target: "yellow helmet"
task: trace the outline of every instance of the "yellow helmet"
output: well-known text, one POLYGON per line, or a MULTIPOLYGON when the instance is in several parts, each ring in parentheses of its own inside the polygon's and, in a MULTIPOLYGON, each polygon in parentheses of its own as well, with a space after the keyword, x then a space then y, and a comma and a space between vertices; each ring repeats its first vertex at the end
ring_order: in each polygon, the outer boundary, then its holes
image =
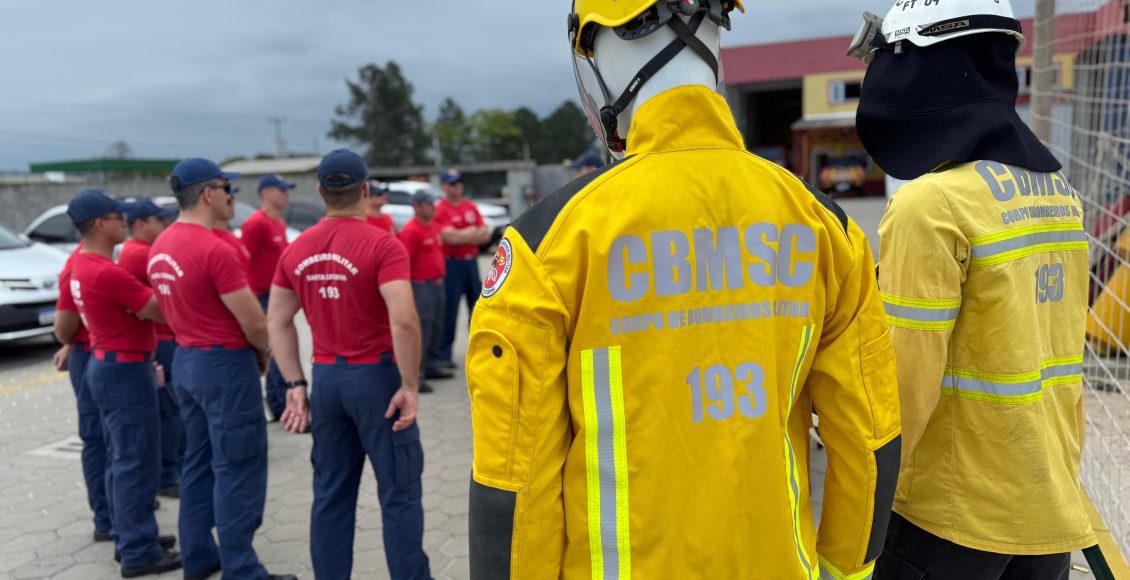
MULTIPOLYGON (((582 55, 591 57, 592 41, 596 28, 593 24, 614 29, 626 40, 645 36, 664 26, 672 14, 680 13, 689 15, 699 10, 700 0, 574 0, 573 9, 569 16, 569 32, 573 50, 582 55), (622 30, 630 23, 636 26, 627 26, 631 30, 622 30), (654 8, 648 15, 644 13, 654 8)), ((741 0, 722 0, 708 3, 711 18, 728 30, 730 26, 729 13, 735 8, 744 12, 741 0)))

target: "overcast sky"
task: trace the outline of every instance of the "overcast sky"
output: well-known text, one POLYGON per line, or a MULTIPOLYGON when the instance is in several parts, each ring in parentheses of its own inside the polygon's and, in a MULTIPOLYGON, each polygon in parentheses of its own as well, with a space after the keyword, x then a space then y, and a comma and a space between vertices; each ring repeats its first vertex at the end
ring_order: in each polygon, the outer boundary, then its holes
MULTIPOLYGON (((26 171, 28 163, 101 156, 112 141, 126 140, 138 157, 206 156, 218 160, 233 155, 275 151, 274 129, 267 117, 287 117, 283 130, 291 150, 326 152, 337 146, 325 136, 336 105, 346 100, 345 81, 362 65, 397 60, 412 84, 430 122, 441 99, 450 95, 469 112, 482 107, 529 107, 544 115, 575 94, 564 23, 569 1, 472 2, 467 0, 208 0, 184 1, 122 0, 42 0, 9 4, 0 11, 4 25, 0 40, 0 171, 26 171)), ((725 46, 853 34, 865 9, 884 15, 892 0, 745 0, 749 13, 735 15, 733 30, 722 37, 725 46)), ((1034 0, 1013 0, 1018 16, 1031 16, 1034 0)))

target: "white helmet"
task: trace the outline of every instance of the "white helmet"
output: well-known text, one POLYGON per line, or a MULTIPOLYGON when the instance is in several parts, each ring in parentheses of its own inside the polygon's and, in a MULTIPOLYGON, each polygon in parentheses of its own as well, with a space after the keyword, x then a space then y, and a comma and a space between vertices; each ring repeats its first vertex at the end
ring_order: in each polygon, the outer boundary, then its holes
POLYGON ((948 40, 968 35, 992 32, 1003 33, 1016 37, 1019 49, 1023 45, 1024 39, 1019 22, 1015 17, 1009 0, 897 0, 885 18, 881 19, 870 13, 864 13, 864 24, 853 40, 848 54, 869 63, 878 49, 889 49, 901 53, 901 42, 906 41, 920 47, 926 47, 948 40))

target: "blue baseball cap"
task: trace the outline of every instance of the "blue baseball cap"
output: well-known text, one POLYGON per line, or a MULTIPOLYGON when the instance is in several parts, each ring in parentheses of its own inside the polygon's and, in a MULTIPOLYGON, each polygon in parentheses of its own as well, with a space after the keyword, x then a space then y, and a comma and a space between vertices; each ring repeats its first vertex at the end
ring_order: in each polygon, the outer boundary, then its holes
POLYGON ((450 168, 441 173, 440 178, 441 183, 446 184, 455 184, 463 181, 463 175, 456 169, 450 168))
POLYGON ((176 218, 179 212, 176 208, 162 208, 158 206, 149 197, 140 197, 131 202, 123 203, 125 216, 128 224, 138 220, 143 220, 153 216, 157 216, 165 220, 170 221, 176 218))
POLYGON ((572 165, 573 169, 578 169, 585 166, 597 168, 602 168, 605 164, 600 155, 593 151, 587 151, 575 160, 572 165))
POLYGON ((413 194, 410 201, 413 205, 417 204, 434 203, 437 201, 437 196, 429 190, 420 190, 413 194))
POLYGON ((295 189, 296 185, 294 182, 286 181, 280 174, 271 174, 263 177, 259 182, 258 191, 261 191, 266 188, 271 187, 276 187, 285 190, 295 189))
POLYGON ((384 183, 377 180, 370 180, 370 196, 376 196, 385 195, 389 193, 390 191, 389 187, 384 183))
POLYGON ((189 158, 180 162, 174 167, 170 181, 171 187, 174 193, 178 193, 189 187, 212 179, 221 178, 227 181, 232 181, 239 177, 238 173, 223 172, 219 166, 210 160, 198 158, 189 158))
POLYGON ((126 208, 123 203, 108 196, 100 189, 87 189, 80 192, 68 205, 67 212, 75 226, 93 219, 115 212, 124 213, 126 208))
POLYGON ((347 149, 340 149, 332 152, 323 157, 317 169, 317 179, 322 186, 331 189, 340 189, 363 181, 368 178, 368 168, 361 156, 347 149))

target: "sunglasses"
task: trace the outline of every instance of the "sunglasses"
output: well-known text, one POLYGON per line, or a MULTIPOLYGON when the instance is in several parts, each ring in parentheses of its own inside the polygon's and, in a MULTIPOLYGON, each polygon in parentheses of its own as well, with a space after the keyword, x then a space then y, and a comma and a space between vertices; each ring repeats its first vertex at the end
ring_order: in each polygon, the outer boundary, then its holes
POLYGON ((223 189, 226 193, 231 194, 232 192, 232 185, 229 183, 224 183, 221 185, 212 184, 205 187, 209 189, 223 189))

